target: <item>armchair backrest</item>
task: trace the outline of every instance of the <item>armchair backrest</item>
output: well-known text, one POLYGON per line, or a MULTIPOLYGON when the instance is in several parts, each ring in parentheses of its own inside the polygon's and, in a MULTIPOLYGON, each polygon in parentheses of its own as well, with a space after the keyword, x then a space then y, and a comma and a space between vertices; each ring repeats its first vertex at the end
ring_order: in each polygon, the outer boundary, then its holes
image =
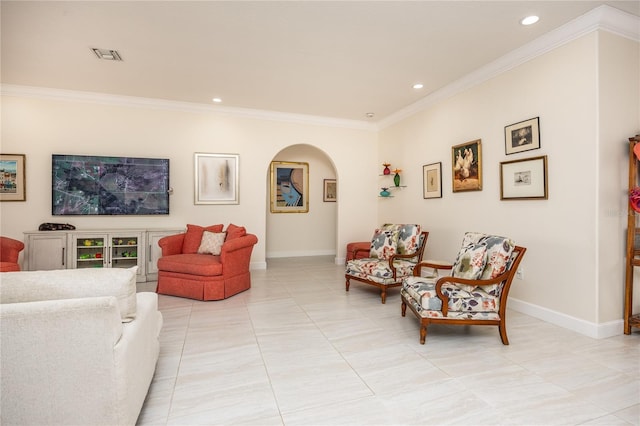
POLYGON ((0 261, 4 262, 8 262, 17 263, 19 254, 24 248, 24 243, 20 241, 7 237, 0 237, 0 261))
POLYGON ((421 231, 420 225, 414 224, 385 224, 375 230, 371 243, 370 248, 369 258, 387 259, 400 256, 407 260, 417 262, 421 261, 428 233, 421 231))
POLYGON ((461 247, 453 267, 453 275, 456 276, 471 279, 480 279, 484 280, 494 278, 511 268, 513 261, 512 254, 515 247, 515 242, 509 238, 475 232, 466 232, 461 247))

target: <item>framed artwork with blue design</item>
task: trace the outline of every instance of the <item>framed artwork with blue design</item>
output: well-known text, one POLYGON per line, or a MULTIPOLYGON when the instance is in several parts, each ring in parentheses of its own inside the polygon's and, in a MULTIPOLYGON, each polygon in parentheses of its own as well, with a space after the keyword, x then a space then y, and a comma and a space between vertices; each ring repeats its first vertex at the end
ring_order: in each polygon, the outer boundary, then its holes
POLYGON ((273 213, 307 213, 309 210, 309 163, 302 162, 272 161, 270 168, 270 211, 273 213))

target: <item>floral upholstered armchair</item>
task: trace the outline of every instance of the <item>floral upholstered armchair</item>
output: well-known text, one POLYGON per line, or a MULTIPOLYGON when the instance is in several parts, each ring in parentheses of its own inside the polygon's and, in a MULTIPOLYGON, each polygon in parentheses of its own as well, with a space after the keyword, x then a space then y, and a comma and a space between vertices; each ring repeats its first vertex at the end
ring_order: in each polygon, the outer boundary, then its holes
POLYGON ((407 306, 420 319, 420 343, 424 345, 428 325, 434 323, 453 325, 497 325, 503 345, 509 345, 506 329, 506 306, 510 286, 520 263, 526 251, 524 247, 516 246, 512 239, 472 232, 467 232, 464 237, 462 246, 453 265, 426 261, 415 267, 413 276, 404 279, 401 290, 402 308, 402 316, 405 316, 407 306), (424 267, 431 268, 432 273, 427 276, 422 276, 424 267), (451 271, 450 275, 441 276, 439 272, 444 269, 451 271))
POLYGON ((347 261, 345 277, 345 287, 348 292, 351 280, 374 286, 380 289, 382 304, 386 302, 387 289, 391 287, 399 287, 402 283, 403 278, 411 276, 415 265, 421 261, 428 236, 428 232, 422 231, 420 225, 412 224, 386 224, 375 231, 370 244, 368 257, 354 256, 354 259, 347 261))

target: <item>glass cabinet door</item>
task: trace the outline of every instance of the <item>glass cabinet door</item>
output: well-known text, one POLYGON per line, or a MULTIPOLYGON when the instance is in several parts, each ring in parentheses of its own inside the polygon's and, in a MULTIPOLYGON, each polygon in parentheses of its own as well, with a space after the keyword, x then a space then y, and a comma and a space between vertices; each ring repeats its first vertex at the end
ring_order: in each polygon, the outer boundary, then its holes
POLYGON ((75 236, 74 247, 76 256, 75 257, 75 268, 101 268, 106 266, 106 254, 105 250, 106 236, 86 236, 75 236))
POLYGON ((115 236, 111 235, 111 247, 110 245, 111 253, 111 268, 129 268, 138 265, 138 251, 140 248, 140 241, 138 236, 115 236))

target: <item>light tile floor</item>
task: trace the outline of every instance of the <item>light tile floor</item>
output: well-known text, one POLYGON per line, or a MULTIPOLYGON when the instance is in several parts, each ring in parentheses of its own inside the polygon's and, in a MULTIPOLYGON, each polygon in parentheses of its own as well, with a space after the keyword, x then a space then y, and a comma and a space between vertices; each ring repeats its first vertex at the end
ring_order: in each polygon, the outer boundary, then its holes
POLYGON ((158 300, 164 317, 159 364, 137 424, 144 425, 437 425, 640 425, 640 333, 596 340, 510 310, 508 318, 509 347, 502 344, 496 327, 429 326, 426 345, 420 345, 418 320, 409 311, 404 319, 400 314, 399 289, 390 290, 386 305, 381 304, 378 289, 353 282, 348 293, 344 287, 344 268, 325 257, 269 259, 267 270, 252 271, 252 289, 224 301, 202 302, 161 295, 158 300))

